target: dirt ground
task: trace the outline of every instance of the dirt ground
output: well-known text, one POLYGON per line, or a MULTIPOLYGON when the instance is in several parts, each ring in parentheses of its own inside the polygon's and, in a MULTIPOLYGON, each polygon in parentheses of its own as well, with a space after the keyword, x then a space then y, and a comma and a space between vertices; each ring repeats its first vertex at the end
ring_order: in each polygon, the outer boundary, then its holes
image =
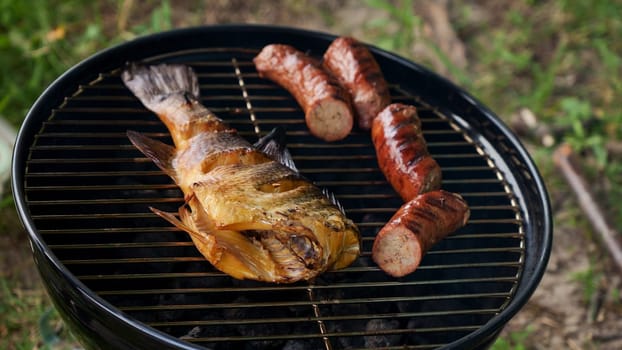
MULTIPOLYGON (((523 337, 518 342, 530 349, 622 349, 622 306, 619 300, 622 283, 620 275, 595 239, 590 236, 591 228, 586 224, 577 224, 575 217, 581 214, 575 198, 561 180, 546 178, 554 214, 555 229, 553 249, 546 273, 530 301, 509 323, 503 331, 503 336, 509 339, 523 337)), ((365 41, 370 38, 363 24, 382 15, 376 10, 361 6, 358 1, 315 1, 314 11, 310 11, 306 2, 280 1, 281 7, 263 1, 250 6, 244 1, 219 1, 212 2, 204 14, 206 23, 273 23, 353 35, 365 41)), ((25 290, 40 288, 39 278, 32 260, 26 237, 13 211, 9 209, 0 213, 1 229, 11 234, 0 236, 0 270, 4 276, 19 280, 19 286, 25 290)), ((468 47, 462 46, 459 38, 448 28, 431 22, 429 26, 431 39, 438 41, 439 47, 454 51, 452 59, 459 65, 468 65, 468 47)), ((183 0, 179 11, 173 11, 175 24, 184 22, 183 0)), ((434 21, 444 16, 442 12, 426 19, 434 21)), ((413 48, 415 55, 427 55, 419 48, 413 48)), ((493 13, 483 13, 482 16, 493 17, 493 13)))
POLYGON ((526 306, 509 322, 502 334, 508 336, 513 332, 527 331, 525 342, 529 349, 622 349, 622 309, 617 294, 621 286, 620 274, 597 242, 588 235, 592 230, 588 227, 575 226, 573 216, 578 214, 577 204, 574 196, 558 186, 549 186, 550 196, 555 215, 554 241, 548 266, 541 282, 526 306), (592 296, 588 296, 588 288, 592 296))

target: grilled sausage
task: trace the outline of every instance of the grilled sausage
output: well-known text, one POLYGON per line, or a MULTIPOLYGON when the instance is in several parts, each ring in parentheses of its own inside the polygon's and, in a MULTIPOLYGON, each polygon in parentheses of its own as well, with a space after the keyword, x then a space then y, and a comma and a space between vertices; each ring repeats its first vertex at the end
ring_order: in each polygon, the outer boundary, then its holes
POLYGON ((301 106, 305 114, 305 120, 310 132, 315 136, 329 142, 344 139, 350 132, 353 125, 353 117, 348 94, 338 83, 335 79, 322 69, 320 63, 289 45, 272 44, 265 47, 253 60, 260 77, 268 78, 280 85, 290 92, 301 106))
POLYGON ((467 204, 459 194, 438 190, 419 195, 412 200, 406 203, 398 210, 387 224, 380 230, 375 239, 372 250, 372 258, 381 269, 390 275, 396 277, 402 277, 414 271, 419 265, 424 254, 435 244, 448 235, 466 224, 470 214, 467 204))
POLYGON ((388 87, 378 64, 374 57, 364 44, 351 37, 341 37, 334 40, 328 48, 323 57, 323 67, 331 73, 350 94, 356 114, 358 126, 364 130, 369 130, 376 115, 390 103, 391 99, 388 87))
POLYGON ((439 189, 441 182, 441 170, 438 164, 429 154, 421 129, 421 122, 417 115, 416 107, 397 103, 388 106, 377 115, 372 124, 372 140, 376 151, 379 167, 391 185, 399 194, 406 203, 421 193, 439 189))

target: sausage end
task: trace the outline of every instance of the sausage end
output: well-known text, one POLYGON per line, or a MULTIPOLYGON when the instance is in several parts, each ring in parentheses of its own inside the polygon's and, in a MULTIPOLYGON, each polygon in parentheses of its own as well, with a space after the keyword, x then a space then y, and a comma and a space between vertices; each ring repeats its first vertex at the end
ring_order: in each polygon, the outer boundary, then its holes
POLYGON ((318 101, 309 108, 305 116, 306 122, 310 132, 315 136, 329 142, 337 141, 343 139, 349 135, 353 126, 353 116, 350 108, 348 104, 338 99, 328 98, 318 101))
POLYGON ((394 277, 402 277, 411 273, 419 266, 423 253, 421 243, 415 234, 410 230, 404 226, 399 225, 394 227, 384 227, 378 234, 374 242, 372 250, 372 258, 380 268, 388 274, 394 277))

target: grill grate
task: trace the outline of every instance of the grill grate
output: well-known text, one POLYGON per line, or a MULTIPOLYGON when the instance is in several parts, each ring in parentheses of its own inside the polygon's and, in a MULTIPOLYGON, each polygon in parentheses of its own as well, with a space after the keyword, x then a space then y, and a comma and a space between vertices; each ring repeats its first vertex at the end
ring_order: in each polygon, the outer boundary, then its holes
POLYGON ((276 285, 234 280, 213 269, 194 248, 188 236, 149 212, 148 205, 172 212, 184 202, 180 192, 170 179, 131 145, 125 133, 129 128, 170 143, 167 131, 152 113, 145 110, 120 81, 119 70, 103 73, 91 83, 83 85, 52 112, 36 136, 26 163, 24 190, 30 215, 40 235, 66 268, 95 293, 136 320, 191 343, 214 348, 237 348, 243 343, 253 349, 294 348, 319 348, 334 349, 379 346, 400 349, 407 344, 418 350, 440 347, 478 330, 508 305, 521 278, 525 256, 524 218, 512 187, 504 177, 503 164, 493 161, 487 144, 472 139, 457 119, 396 84, 390 85, 393 101, 417 105, 430 152, 443 169, 443 189, 462 194, 472 208, 469 224, 431 249, 416 272, 402 279, 388 278, 369 258, 374 235, 402 204, 377 168, 374 150, 368 134, 355 131, 346 140, 326 145, 308 134, 301 109, 286 91, 258 77, 251 60, 258 51, 228 48, 181 51, 152 58, 147 61, 181 62, 192 66, 199 75, 203 103, 252 142, 279 124, 288 128, 288 146, 300 171, 318 184, 334 192, 363 234, 362 256, 350 268, 327 273, 310 283, 276 285))

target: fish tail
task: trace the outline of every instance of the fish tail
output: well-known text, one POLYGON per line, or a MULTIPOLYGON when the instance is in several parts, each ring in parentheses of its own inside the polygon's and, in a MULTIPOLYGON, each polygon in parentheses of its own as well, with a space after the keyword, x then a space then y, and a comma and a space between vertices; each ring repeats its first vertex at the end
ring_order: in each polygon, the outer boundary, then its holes
POLYGON ((175 148, 171 146, 146 136, 138 132, 128 130, 127 135, 132 144, 146 156, 152 160, 159 168, 176 181, 177 181, 176 173, 174 168, 172 165, 172 161, 175 152, 175 148))
POLYGON ((151 110, 157 113, 163 100, 168 96, 174 94, 182 94, 193 99, 198 100, 199 96, 199 85, 197 76, 191 67, 183 65, 167 64, 152 65, 148 66, 132 63, 123 71, 121 77, 124 83, 145 106, 151 110))
POLYGON ((195 135, 204 132, 213 132, 229 130, 229 126, 199 102, 199 85, 197 76, 189 66, 173 64, 145 65, 130 64, 121 74, 121 78, 126 85, 142 103, 146 107, 157 115, 168 129, 176 146, 180 146, 195 135))

